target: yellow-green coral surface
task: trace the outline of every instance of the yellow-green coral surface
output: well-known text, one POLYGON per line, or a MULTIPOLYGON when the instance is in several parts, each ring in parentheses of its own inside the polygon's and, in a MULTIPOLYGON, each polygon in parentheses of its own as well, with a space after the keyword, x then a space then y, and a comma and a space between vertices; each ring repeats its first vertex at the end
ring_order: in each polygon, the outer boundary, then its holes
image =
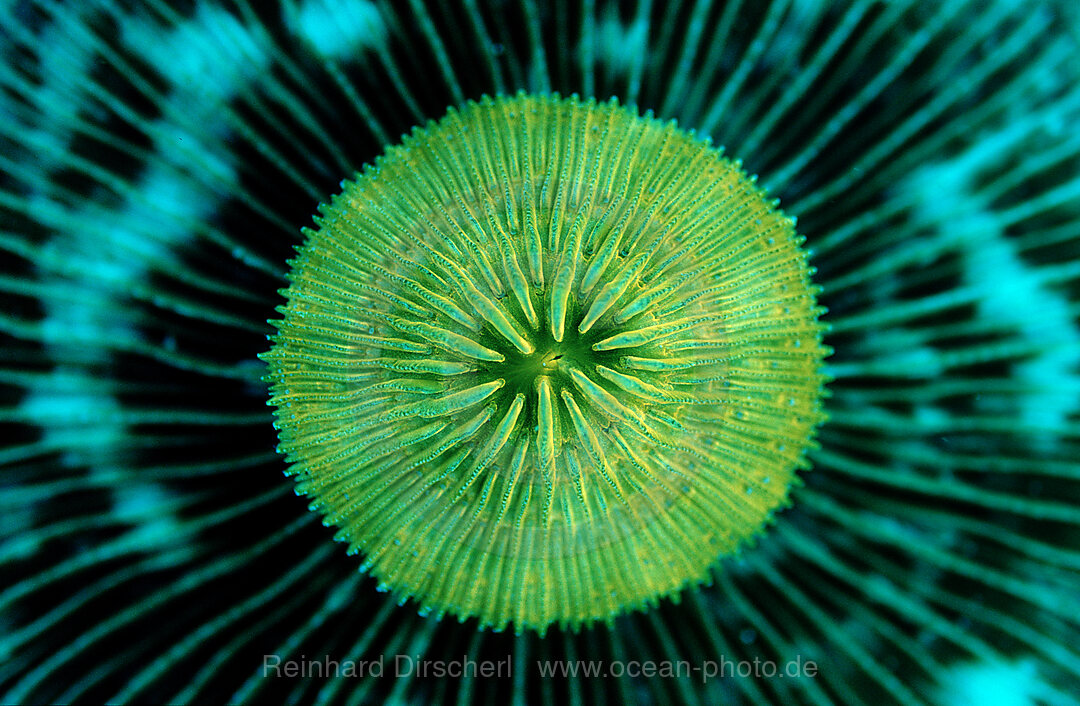
POLYGON ((708 578, 709 567, 757 534, 786 496, 822 413, 821 332, 810 273, 793 225, 738 166, 686 131, 615 104, 521 94, 468 104, 406 137, 325 205, 293 265, 268 361, 281 444, 302 492, 389 591, 416 598, 426 611, 478 617, 485 626, 544 629, 552 623, 572 626, 608 618, 708 578))

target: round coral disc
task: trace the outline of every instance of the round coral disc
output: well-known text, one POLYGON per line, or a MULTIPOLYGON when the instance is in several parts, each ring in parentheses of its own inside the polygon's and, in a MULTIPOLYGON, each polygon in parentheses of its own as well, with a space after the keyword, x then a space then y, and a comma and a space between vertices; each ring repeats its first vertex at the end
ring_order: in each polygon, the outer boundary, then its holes
POLYGON ((387 589, 440 615, 476 616, 483 626, 543 629, 601 621, 707 578, 711 566, 760 532, 786 498, 821 415, 823 333, 805 258, 792 224, 741 169, 692 134, 611 103, 522 95, 468 104, 404 138, 325 205, 293 265, 267 363, 281 444, 301 492, 387 589))

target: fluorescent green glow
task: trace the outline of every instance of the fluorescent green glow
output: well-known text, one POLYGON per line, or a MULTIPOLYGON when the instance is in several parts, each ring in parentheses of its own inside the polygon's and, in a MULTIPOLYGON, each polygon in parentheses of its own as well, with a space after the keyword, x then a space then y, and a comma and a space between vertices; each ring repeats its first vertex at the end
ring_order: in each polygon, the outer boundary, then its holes
POLYGON ((406 139, 332 200, 293 265, 287 305, 267 361, 282 443, 302 492, 386 587, 437 612, 479 617, 482 624, 536 628, 603 620, 704 579, 716 559, 736 552, 782 504, 820 418, 822 335, 806 265, 790 220, 771 207, 758 187, 720 153, 670 124, 642 118, 618 105, 523 96, 468 105, 406 139))

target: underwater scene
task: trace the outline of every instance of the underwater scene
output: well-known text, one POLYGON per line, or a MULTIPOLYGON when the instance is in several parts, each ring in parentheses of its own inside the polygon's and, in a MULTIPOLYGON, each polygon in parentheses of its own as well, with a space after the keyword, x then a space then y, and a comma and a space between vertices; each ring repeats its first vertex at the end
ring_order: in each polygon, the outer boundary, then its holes
POLYGON ((903 704, 1003 706, 1080 705, 1080 9, 1066 0, 672 0, 279 0, 0 0, 0 703, 593 704, 903 704))

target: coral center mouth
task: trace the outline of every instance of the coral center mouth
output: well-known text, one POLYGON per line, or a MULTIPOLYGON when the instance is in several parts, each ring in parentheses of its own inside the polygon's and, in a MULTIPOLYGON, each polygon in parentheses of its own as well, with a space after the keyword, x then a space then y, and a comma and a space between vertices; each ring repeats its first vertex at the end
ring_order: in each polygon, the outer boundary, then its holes
POLYGON ((576 341, 555 342, 549 338, 536 345, 533 353, 519 357, 507 356, 505 374, 499 375, 506 379, 510 385, 515 385, 519 391, 527 391, 534 388, 539 378, 545 376, 565 376, 571 366, 589 360, 588 351, 577 350, 576 341))
POLYGON ((821 331, 810 273, 792 224, 737 166, 691 134, 610 103, 522 95, 469 104, 405 138, 326 205, 291 267, 288 301, 266 359, 281 445, 301 492, 387 589, 434 612, 477 617, 483 626, 538 629, 606 620, 707 579, 712 565, 746 545, 787 501, 788 489, 822 415, 821 331))
POLYGON ((565 355, 558 349, 552 349, 534 353, 526 358, 522 367, 522 379, 525 381, 534 381, 537 376, 554 374, 558 368, 559 361, 563 359, 565 355))
POLYGON ((541 359, 541 368, 545 371, 553 371, 558 364, 558 361, 564 357, 564 354, 556 350, 550 352, 541 359))

